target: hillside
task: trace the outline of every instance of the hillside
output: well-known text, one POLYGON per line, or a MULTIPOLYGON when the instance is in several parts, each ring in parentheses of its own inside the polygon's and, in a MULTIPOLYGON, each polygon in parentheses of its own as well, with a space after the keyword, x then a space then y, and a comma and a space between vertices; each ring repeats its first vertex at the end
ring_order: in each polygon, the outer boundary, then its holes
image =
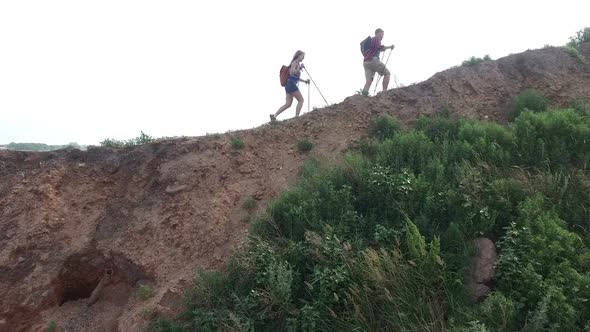
MULTIPOLYGON (((340 160, 344 151, 365 136, 370 122, 380 114, 392 114, 406 124, 412 124, 419 115, 434 114, 444 107, 464 117, 504 123, 508 120, 511 98, 523 90, 533 88, 549 97, 554 107, 564 106, 577 97, 590 97, 590 66, 582 64, 559 48, 547 48, 517 54, 471 67, 454 68, 438 73, 425 82, 385 92, 373 97, 352 96, 342 102, 275 125, 264 125, 258 128, 219 135, 164 141, 122 150, 90 148, 85 152, 75 150, 35 153, 0 150, 0 294, 0 331, 44 330, 51 319, 69 330, 106 331, 136 331, 145 324, 144 308, 151 307, 164 314, 178 312, 183 290, 189 285, 197 267, 218 270, 246 238, 252 215, 263 210, 266 204, 288 188, 297 178, 298 171, 308 157, 314 157, 324 161, 340 160), (299 153, 295 145, 303 136, 312 139, 316 146, 309 155, 299 153), (139 283, 147 284, 154 292, 145 300, 133 294, 139 283), (231 137, 241 137, 246 145, 242 150, 231 149, 231 137), (250 212, 241 206, 248 197, 256 199, 256 209, 250 212), (90 296, 101 280, 105 279, 98 298, 90 296)), ((590 59, 590 44, 582 45, 582 54, 590 59)))

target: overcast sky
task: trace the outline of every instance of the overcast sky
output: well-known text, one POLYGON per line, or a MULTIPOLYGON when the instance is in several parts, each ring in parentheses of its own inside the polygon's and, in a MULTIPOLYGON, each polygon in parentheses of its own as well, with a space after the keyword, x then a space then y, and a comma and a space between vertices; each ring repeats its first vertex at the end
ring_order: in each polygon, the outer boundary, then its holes
MULTIPOLYGON (((141 130, 153 136, 191 136, 255 127, 268 121, 270 116, 284 101, 285 96, 278 77, 280 66, 288 63, 298 48, 306 52, 305 65, 330 104, 340 102, 364 86, 364 76, 358 43, 380 26, 385 32, 384 45, 396 44, 387 67, 405 85, 421 81, 470 57, 488 54, 496 58, 549 44, 562 45, 577 31, 590 24, 590 0, 537 1, 509 0, 483 1, 379 1, 325 1, 315 0, 287 1, 232 0, 198 1, 103 0, 99 1, 71 0, 0 0, 0 144, 27 142, 96 144, 104 138, 126 139, 137 136, 141 130)), ((311 107, 321 107, 325 103, 312 87, 311 107)), ((293 117, 295 105, 278 118, 293 117)), ((307 85, 299 86, 307 98, 307 85)))

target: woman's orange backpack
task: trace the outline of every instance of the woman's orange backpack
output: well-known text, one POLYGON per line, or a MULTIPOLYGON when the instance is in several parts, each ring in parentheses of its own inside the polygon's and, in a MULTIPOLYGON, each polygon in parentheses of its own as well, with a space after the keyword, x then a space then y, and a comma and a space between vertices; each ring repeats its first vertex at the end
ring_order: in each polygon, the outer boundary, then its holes
POLYGON ((283 65, 280 70, 280 82, 283 87, 286 85, 289 75, 289 67, 283 65))

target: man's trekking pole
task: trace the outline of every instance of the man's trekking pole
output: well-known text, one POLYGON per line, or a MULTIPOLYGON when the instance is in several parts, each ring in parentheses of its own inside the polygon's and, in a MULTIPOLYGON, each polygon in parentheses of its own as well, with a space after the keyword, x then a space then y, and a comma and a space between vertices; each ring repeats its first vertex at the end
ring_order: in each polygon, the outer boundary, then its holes
MULTIPOLYGON (((376 91, 379 84, 379 82, 382 76, 380 74, 379 76, 374 90, 374 94, 376 94, 376 91)), ((391 54, 393 50, 394 49, 390 49, 390 51, 387 58, 386 63, 385 61, 385 66, 387 66, 387 64, 391 55, 391 54)))
POLYGON ((306 73, 310 79, 313 83, 316 88, 327 105, 329 105, 329 104, 326 99, 323 95, 315 82, 305 67, 304 68, 304 69, 306 73))

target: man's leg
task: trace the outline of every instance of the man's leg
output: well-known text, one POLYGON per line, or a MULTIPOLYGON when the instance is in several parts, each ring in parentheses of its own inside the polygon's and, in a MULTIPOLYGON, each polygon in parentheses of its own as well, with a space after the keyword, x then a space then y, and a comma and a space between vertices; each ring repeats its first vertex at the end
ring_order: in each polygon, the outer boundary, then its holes
POLYGON ((383 91, 386 91, 388 87, 390 80, 390 73, 383 63, 380 63, 379 70, 380 75, 382 75, 383 79, 383 91))
POLYGON ((371 62, 364 62, 363 65, 365 71, 365 75, 366 81, 364 88, 363 86, 362 94, 366 96, 368 96, 370 87, 372 84, 375 73, 375 71, 371 68, 370 63, 371 62))
POLYGON ((388 71, 384 77, 383 75, 383 91, 385 91, 387 90, 390 79, 390 74, 388 71))
POLYGON ((372 79, 367 79, 364 87, 362 92, 364 96, 365 95, 368 95, 370 87, 372 84, 372 79))

